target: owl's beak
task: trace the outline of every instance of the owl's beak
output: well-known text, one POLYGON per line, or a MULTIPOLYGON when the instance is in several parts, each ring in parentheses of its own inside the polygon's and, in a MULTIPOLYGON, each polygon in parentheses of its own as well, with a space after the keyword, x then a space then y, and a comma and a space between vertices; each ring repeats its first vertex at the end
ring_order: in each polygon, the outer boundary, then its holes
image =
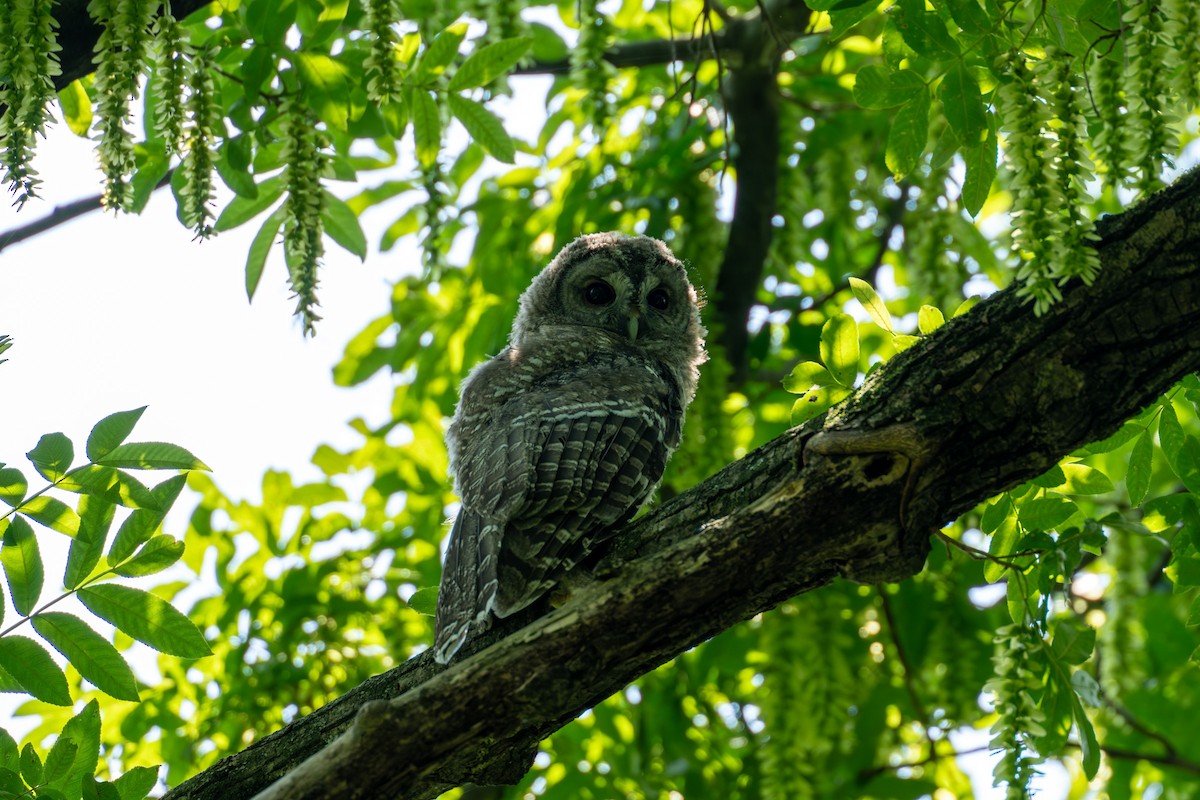
POLYGON ((630 341, 636 341, 639 329, 639 318, 635 315, 631 315, 628 320, 628 329, 630 341))

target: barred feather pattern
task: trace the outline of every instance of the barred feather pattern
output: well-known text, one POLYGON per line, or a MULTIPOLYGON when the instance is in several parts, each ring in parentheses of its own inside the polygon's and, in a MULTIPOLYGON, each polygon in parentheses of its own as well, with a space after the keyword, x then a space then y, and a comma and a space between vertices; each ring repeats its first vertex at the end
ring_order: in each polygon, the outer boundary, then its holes
POLYGON ((697 297, 682 266, 661 242, 644 237, 598 234, 575 240, 537 277, 523 296, 508 348, 470 373, 446 438, 462 507, 451 531, 438 600, 434 648, 437 661, 446 664, 468 638, 486 629, 493 618, 515 614, 552 590, 605 536, 631 518, 653 492, 680 437, 685 408, 694 395, 699 365, 705 358, 697 297))

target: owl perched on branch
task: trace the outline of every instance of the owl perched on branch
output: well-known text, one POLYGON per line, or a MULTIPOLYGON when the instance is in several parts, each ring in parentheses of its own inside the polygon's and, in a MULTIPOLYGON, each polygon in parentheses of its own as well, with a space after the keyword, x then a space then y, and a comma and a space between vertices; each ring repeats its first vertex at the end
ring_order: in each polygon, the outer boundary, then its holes
POLYGON ((437 603, 434 650, 437 661, 447 663, 468 636, 486 629, 492 617, 508 617, 543 596, 611 530, 629 520, 649 497, 661 478, 668 458, 679 443, 685 410, 695 393, 699 365, 705 360, 698 299, 682 265, 662 242, 646 237, 608 233, 583 236, 565 247, 524 292, 506 349, 473 370, 462 385, 461 399, 447 434, 450 463, 463 504, 451 531, 437 603))

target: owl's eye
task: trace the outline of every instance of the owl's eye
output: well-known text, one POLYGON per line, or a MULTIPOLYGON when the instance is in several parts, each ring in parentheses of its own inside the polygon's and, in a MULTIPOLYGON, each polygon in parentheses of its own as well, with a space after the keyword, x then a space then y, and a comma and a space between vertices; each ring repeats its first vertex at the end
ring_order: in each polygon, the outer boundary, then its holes
POLYGON ((614 289, 606 282, 600 280, 596 280, 587 284, 583 291, 584 300, 590 305, 597 306, 606 306, 612 303, 616 297, 614 289))
POLYGON ((667 309, 669 305, 669 296, 666 290, 659 288, 650 292, 647 297, 647 301, 650 306, 658 310, 663 311, 667 309))

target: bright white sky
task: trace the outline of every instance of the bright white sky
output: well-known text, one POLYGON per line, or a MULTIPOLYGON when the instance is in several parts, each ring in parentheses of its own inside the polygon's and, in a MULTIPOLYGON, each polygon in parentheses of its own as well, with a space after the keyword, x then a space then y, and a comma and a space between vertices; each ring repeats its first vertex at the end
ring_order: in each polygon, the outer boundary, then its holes
MULTIPOLYGON (((13 336, 14 344, 0 370, 0 458, 15 465, 43 432, 62 430, 76 442, 79 453, 92 423, 114 411, 150 405, 132 438, 171 441, 189 448, 212 468, 220 485, 237 494, 253 494, 265 468, 302 469, 319 442, 354 443, 344 422, 357 414, 380 419, 391 394, 385 377, 353 391, 333 387, 330 371, 346 341, 370 319, 387 311, 389 281, 415 267, 419 256, 405 243, 383 257, 373 253, 365 265, 335 246, 330 248, 321 282, 322 320, 315 338, 305 340, 292 318, 281 253, 273 253, 253 304, 247 303, 243 283, 245 255, 257 227, 254 222, 204 242, 192 242, 190 232, 177 222, 170 190, 158 191, 140 218, 95 212, 0 253, 0 332, 13 336)), ((0 208, 0 232, 43 215, 55 204, 97 192, 100 180, 92 145, 57 124, 39 149, 37 166, 45 181, 46 203, 31 202, 19 213, 7 206, 0 208)))

